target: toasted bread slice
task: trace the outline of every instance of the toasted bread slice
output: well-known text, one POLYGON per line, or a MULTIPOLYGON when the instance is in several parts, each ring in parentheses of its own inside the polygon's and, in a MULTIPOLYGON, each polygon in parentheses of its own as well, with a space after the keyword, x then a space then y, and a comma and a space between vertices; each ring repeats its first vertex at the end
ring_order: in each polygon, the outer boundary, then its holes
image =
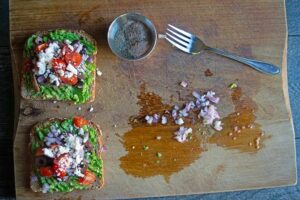
MULTIPOLYGON (((30 185, 31 189, 35 192, 42 192, 43 188, 41 183, 37 178, 37 176, 34 171, 36 167, 35 164, 35 160, 36 156, 34 154, 31 147, 32 147, 32 143, 38 141, 38 136, 36 132, 36 128, 42 129, 42 128, 46 127, 50 124, 52 124, 55 122, 61 122, 67 119, 65 118, 50 118, 42 122, 40 122, 33 126, 30 132, 30 140, 29 147, 31 154, 31 178, 30 185)), ((102 134, 101 130, 99 126, 93 122, 89 121, 88 127, 89 126, 93 128, 97 131, 97 146, 96 153, 98 158, 102 160, 101 155, 101 150, 103 145, 102 138, 102 134)), ((99 190, 100 189, 104 186, 104 171, 102 166, 102 175, 100 178, 96 176, 96 181, 85 189, 99 190)))
MULTIPOLYGON (((24 99, 33 100, 59 100, 55 98, 43 97, 39 96, 35 97, 32 95, 37 91, 39 91, 39 87, 36 79, 34 75, 32 73, 32 76, 31 76, 33 88, 28 88, 25 83, 24 77, 22 75, 21 82, 21 95, 24 99)), ((97 45, 96 41, 93 37, 82 30, 78 30, 62 29, 68 32, 74 33, 83 38, 91 42, 92 44, 96 49, 92 56, 94 59, 93 58, 93 62, 96 66, 97 45)), ((89 100, 85 102, 93 102, 95 99, 96 76, 96 70, 94 70, 92 74, 93 78, 93 82, 90 87, 90 95, 91 93, 89 100)), ((49 34, 51 32, 56 30, 49 30, 47 31, 39 31, 32 35, 34 35, 42 37, 49 34)), ((24 53, 23 58, 23 65, 25 61, 27 59, 25 54, 24 53)), ((61 100, 64 101, 66 100, 61 100)))

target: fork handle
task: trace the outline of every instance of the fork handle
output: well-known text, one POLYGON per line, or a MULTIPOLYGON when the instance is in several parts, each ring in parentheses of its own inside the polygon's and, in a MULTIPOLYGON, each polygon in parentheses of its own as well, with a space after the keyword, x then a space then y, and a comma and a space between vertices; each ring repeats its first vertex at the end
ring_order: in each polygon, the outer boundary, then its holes
POLYGON ((261 61, 250 59, 244 57, 238 56, 232 53, 224 51, 224 50, 217 49, 215 48, 207 47, 206 50, 210 51, 222 56, 232 59, 247 65, 253 68, 254 69, 264 73, 274 75, 280 73, 280 68, 272 64, 261 61))

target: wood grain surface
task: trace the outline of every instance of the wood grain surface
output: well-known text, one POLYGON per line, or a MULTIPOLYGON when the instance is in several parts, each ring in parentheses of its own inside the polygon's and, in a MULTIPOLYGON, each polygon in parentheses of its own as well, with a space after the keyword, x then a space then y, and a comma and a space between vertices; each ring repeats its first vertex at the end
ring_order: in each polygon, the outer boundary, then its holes
MULTIPOLYGON (((90 114, 87 110, 91 104, 82 105, 82 112, 77 111, 77 106, 64 103, 53 104, 49 102, 20 101, 20 115, 14 144, 16 183, 16 195, 21 199, 44 199, 44 195, 32 193, 28 186, 29 174, 27 160, 28 131, 33 124, 42 119, 55 116, 69 117, 75 114, 85 115, 102 126, 109 152, 104 156, 107 183, 102 191, 76 192, 64 195, 60 194, 47 195, 48 198, 65 198, 80 197, 84 199, 99 198, 117 198, 187 194, 269 187, 294 184, 296 179, 294 135, 290 117, 284 101, 282 81, 286 82, 285 76, 265 76, 235 62, 206 53, 193 57, 174 50, 164 41, 159 41, 157 48, 150 58, 141 62, 131 63, 118 60, 109 50, 106 41, 106 30, 110 22, 118 15, 130 11, 141 12, 153 21, 159 32, 163 32, 167 23, 171 22, 201 36, 208 45, 230 50, 238 54, 265 60, 282 66, 286 35, 286 28, 283 1, 242 1, 223 1, 192 2, 188 5, 181 1, 165 1, 159 4, 151 1, 104 2, 86 1, 75 5, 68 2, 53 1, 50 7, 43 2, 29 1, 25 5, 20 1, 12 0, 10 10, 10 30, 14 77, 16 90, 19 86, 19 71, 23 44, 26 38, 35 31, 60 27, 86 30, 98 40, 99 44, 98 66, 104 74, 97 81, 97 99, 93 105, 96 111, 90 114), (233 108, 229 92, 226 88, 228 84, 238 78, 245 95, 253 100, 258 108, 256 114, 258 122, 267 136, 263 148, 254 154, 244 153, 234 149, 228 149, 210 145, 205 153, 201 154, 199 159, 179 172, 171 175, 169 183, 165 181, 161 175, 143 179, 126 174, 119 166, 119 158, 127 154, 116 133, 121 136, 130 129, 127 118, 138 113, 139 107, 136 103, 141 84, 146 82, 146 90, 158 94, 165 102, 180 89, 177 84, 183 77, 191 79, 194 88, 215 89, 222 98, 220 110, 225 117, 233 108), (31 116, 25 116, 22 112, 26 107, 35 108, 31 116), (207 78, 203 74, 208 67, 214 74, 213 78, 207 78), (119 124, 115 129, 113 124, 119 124)), ((287 71, 284 64, 282 70, 287 71)))

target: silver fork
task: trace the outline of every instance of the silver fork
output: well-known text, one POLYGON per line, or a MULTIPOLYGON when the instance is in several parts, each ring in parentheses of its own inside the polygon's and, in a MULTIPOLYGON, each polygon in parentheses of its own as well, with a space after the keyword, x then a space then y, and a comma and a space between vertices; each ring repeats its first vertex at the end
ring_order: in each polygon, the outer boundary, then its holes
POLYGON ((235 55, 235 54, 222 50, 214 48, 209 47, 202 42, 198 37, 192 34, 187 32, 172 25, 168 24, 168 26, 166 34, 166 40, 179 49, 189 54, 197 54, 204 50, 207 50, 215 53, 222 56, 229 58, 247 65, 253 68, 254 69, 264 73, 274 75, 280 73, 280 68, 272 64, 257 60, 247 58, 235 55))

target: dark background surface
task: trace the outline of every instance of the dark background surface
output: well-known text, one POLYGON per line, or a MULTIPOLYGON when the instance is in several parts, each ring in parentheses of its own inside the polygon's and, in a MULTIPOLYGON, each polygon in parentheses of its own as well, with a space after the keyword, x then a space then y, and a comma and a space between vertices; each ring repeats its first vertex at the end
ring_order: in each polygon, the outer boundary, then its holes
MULTIPOLYGON (((14 108, 13 83, 9 47, 9 8, 8 1, 2 0, 0 2, 0 58, 0 199, 14 199, 14 188, 13 147, 13 122, 14 116, 13 112, 14 108)), ((299 169, 300 139, 300 0, 286 0, 286 8, 288 24, 288 76, 289 92, 295 129, 296 139, 298 169, 299 169)), ((212 200, 219 199, 239 199, 243 200, 250 199, 262 199, 266 200, 281 199, 291 199, 300 200, 300 183, 295 186, 270 189, 268 189, 246 191, 199 195, 184 196, 178 197, 166 197, 161 199, 187 199, 185 200, 204 199, 212 200)))

